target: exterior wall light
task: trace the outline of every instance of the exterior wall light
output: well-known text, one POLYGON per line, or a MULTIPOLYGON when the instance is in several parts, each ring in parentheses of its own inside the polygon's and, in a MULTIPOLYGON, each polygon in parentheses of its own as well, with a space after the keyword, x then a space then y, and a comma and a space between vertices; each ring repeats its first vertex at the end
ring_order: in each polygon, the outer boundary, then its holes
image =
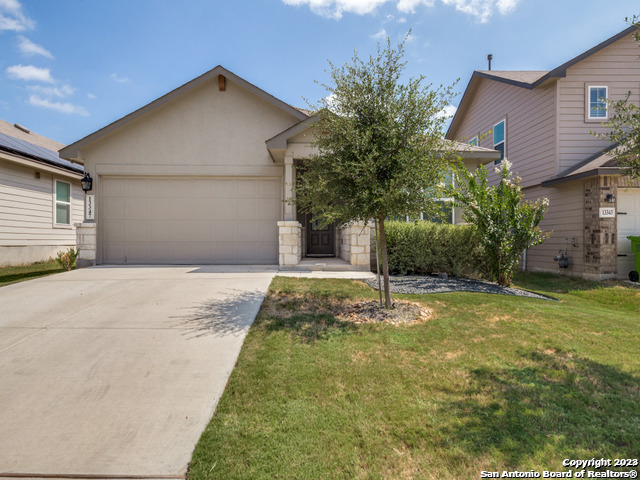
POLYGON ((85 193, 91 190, 92 190, 92 183, 93 181, 88 172, 87 171, 81 181, 81 185, 83 190, 85 193))
POLYGON ((611 193, 608 193, 605 198, 605 200, 609 203, 615 203, 616 199, 615 195, 611 193))

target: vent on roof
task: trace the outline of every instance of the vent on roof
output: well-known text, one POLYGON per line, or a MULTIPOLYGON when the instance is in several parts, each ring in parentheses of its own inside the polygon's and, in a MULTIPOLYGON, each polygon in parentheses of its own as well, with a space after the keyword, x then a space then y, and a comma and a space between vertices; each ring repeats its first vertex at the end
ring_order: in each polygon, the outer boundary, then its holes
POLYGON ((19 124, 15 123, 14 126, 14 127, 24 132, 29 134, 30 132, 31 131, 27 128, 19 124))
POLYGON ((493 57, 492 54, 488 54, 487 56, 488 64, 488 70, 491 71, 491 62, 493 57))

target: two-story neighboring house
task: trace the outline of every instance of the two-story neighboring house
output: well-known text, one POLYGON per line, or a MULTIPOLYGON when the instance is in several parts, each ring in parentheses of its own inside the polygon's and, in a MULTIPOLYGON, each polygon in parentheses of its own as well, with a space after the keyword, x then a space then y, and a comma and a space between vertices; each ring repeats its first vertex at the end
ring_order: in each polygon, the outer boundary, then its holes
POLYGON ((636 104, 640 101, 640 49, 634 38, 635 27, 630 27, 551 71, 474 71, 446 137, 497 150, 513 164, 512 170, 520 175, 526 198, 534 200, 540 197, 549 198, 550 205, 541 227, 553 233, 544 244, 527 251, 525 260, 526 270, 558 272, 560 266, 553 259, 561 250, 567 254, 570 263, 564 272, 589 279, 626 278, 633 265, 633 256, 627 235, 640 235, 640 181, 622 176, 614 158, 606 153, 612 145, 590 133, 606 131, 602 123, 608 119, 609 112, 603 99, 618 100, 631 91, 630 101, 636 104))

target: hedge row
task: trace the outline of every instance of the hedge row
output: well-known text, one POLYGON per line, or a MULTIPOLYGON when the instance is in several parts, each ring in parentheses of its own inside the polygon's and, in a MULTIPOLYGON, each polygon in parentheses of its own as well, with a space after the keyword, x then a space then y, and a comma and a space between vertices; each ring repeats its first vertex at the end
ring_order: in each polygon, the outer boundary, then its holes
POLYGON ((395 274, 429 274, 445 272, 454 276, 465 276, 481 270, 482 253, 476 228, 472 225, 460 225, 440 224, 424 221, 413 223, 408 223, 396 221, 385 222, 387 241, 387 245, 390 273, 395 274))

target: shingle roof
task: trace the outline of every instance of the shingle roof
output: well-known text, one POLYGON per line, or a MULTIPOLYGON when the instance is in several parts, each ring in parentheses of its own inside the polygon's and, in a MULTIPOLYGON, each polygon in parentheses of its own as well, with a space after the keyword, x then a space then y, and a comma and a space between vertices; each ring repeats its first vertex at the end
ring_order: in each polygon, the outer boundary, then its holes
POLYGON ((487 77, 494 77, 496 78, 510 80, 514 82, 531 84, 535 82, 545 75, 549 73, 549 71, 500 71, 488 70, 486 71, 477 71, 487 77))
MULTIPOLYGON (((41 145, 51 145, 55 147, 62 144, 41 136, 34 137, 40 145, 30 142, 16 136, 0 132, 0 150, 33 160, 56 166, 73 172, 82 173, 84 169, 79 165, 60 158, 57 151, 52 150, 41 145)), ((21 132, 28 136, 32 133, 21 132)), ((10 126, 16 130, 20 131, 12 125, 10 126)))
POLYGON ((610 175, 619 173, 620 169, 614 151, 619 144, 612 144, 604 150, 590 156, 578 164, 574 166, 557 176, 541 183, 545 187, 593 176, 606 174, 610 175))
POLYGON ((56 152, 66 145, 30 131, 28 133, 12 124, 3 120, 0 120, 0 133, 22 140, 26 141, 30 143, 56 152))

